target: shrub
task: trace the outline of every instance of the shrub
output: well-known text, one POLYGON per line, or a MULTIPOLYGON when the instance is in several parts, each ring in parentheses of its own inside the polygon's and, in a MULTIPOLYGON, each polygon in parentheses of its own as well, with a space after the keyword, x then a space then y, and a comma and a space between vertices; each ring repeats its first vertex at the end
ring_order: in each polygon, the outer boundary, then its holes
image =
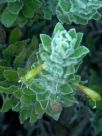
POLYGON ((10 108, 14 111, 19 112, 20 116, 20 121, 22 124, 25 120, 30 119, 30 122, 34 122, 38 119, 42 117, 44 113, 45 113, 57 120, 62 112, 62 108, 71 106, 78 101, 76 97, 78 88, 80 90, 95 102, 101 99, 101 96, 96 92, 79 84, 82 83, 81 79, 81 75, 77 75, 78 70, 83 61, 83 59, 89 52, 87 47, 83 46, 82 42, 83 32, 76 32, 76 28, 71 28, 68 30, 65 29, 62 24, 67 24, 67 27, 69 23, 82 24, 86 24, 92 19, 99 20, 101 16, 98 10, 102 5, 102 1, 100 0, 55 0, 50 0, 46 2, 45 0, 0 0, 0 22, 9 33, 9 36, 6 42, 6 47, 1 48, 0 73, 0 92, 3 99, 3 104, 0 112, 7 112, 10 108), (40 34, 40 45, 38 38, 38 33, 32 37, 30 33, 30 38, 22 34, 27 30, 33 28, 35 24, 38 30, 40 26, 43 26, 42 22, 46 23, 46 19, 51 21, 51 19, 60 21, 55 26, 52 36, 45 34, 40 34), (35 60, 32 59, 32 53, 36 52, 35 60), (39 49, 37 48, 39 44, 39 49), (38 51, 35 50, 38 49, 38 51))

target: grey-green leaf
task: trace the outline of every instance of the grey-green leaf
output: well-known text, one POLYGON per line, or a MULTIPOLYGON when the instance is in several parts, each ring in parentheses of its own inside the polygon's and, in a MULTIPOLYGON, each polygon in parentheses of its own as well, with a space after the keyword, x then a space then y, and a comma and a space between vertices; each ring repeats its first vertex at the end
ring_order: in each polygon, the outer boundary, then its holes
POLYGON ((51 39, 48 35, 42 34, 40 34, 40 38, 42 43, 43 49, 48 52, 52 51, 51 50, 51 39))
POLYGON ((16 20, 17 16, 15 14, 9 13, 11 12, 7 9, 9 8, 5 8, 1 16, 1 22, 5 25, 3 26, 9 27, 13 25, 16 20))
POLYGON ((23 6, 23 2, 22 1, 18 1, 13 3, 8 3, 8 8, 9 12, 13 14, 18 15, 23 6))
POLYGON ((89 51, 86 47, 82 46, 77 49, 75 51, 70 57, 73 59, 77 59, 82 57, 88 53, 89 53, 89 51))
POLYGON ((10 110, 11 108, 12 110, 12 107, 16 104, 16 100, 15 99, 11 97, 12 98, 5 99, 3 102, 3 103, 2 107, 0 111, 2 112, 6 112, 10 110))
POLYGON ((18 80, 18 75, 16 71, 14 70, 4 70, 3 74, 6 79, 6 80, 11 81, 16 81, 16 83, 19 79, 18 80))

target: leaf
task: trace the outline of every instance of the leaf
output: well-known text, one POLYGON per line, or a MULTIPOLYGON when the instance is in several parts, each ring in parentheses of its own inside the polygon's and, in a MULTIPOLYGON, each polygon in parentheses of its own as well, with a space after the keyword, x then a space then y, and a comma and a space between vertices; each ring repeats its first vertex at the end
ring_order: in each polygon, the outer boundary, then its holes
POLYGON ((34 95, 34 93, 31 89, 27 88, 22 88, 22 93, 25 95, 29 95, 27 96, 31 95, 34 95))
POLYGON ((35 105, 35 113, 39 115, 42 115, 44 112, 39 102, 36 102, 35 105))
POLYGON ((9 38, 9 44, 13 43, 21 39, 21 38, 23 34, 21 29, 17 27, 15 27, 11 32, 9 38))
POLYGON ((93 16, 92 18, 96 20, 102 19, 101 18, 101 17, 100 13, 96 12, 93 16))
POLYGON ((3 73, 5 69, 6 70, 12 70, 12 67, 4 66, 0 66, 0 73, 3 73))
POLYGON ((40 38, 42 43, 42 45, 45 51, 50 52, 51 50, 51 39, 48 35, 42 34, 40 34, 40 38))
POLYGON ((23 14, 24 13, 20 13, 18 18, 17 19, 15 23, 17 24, 15 25, 17 25, 21 28, 22 28, 27 24, 28 20, 23 14))
POLYGON ((83 33, 77 33, 77 40, 75 44, 75 47, 73 48, 77 48, 80 44, 82 40, 83 36, 83 33))
POLYGON ((64 12, 68 12, 70 10, 70 6, 71 6, 70 2, 68 2, 64 0, 60 0, 59 5, 62 9, 64 12))
POLYGON ((44 19, 51 20, 52 16, 52 14, 50 10, 50 8, 49 10, 48 8, 44 10, 44 19))
POLYGON ((6 48, 3 52, 4 57, 8 62, 12 61, 13 57, 15 57, 15 55, 17 55, 26 47, 29 40, 29 39, 26 40, 18 41, 15 43, 9 45, 8 48, 6 48))
POLYGON ((88 19, 84 18, 84 16, 81 16, 76 13, 74 13, 73 16, 75 20, 75 23, 78 24, 83 24, 84 25, 88 23, 88 19))
POLYGON ((15 99, 11 97, 12 98, 5 99, 3 102, 3 103, 2 107, 0 111, 2 112, 6 112, 10 110, 16 103, 16 100, 15 99))
POLYGON ((71 85, 67 84, 65 84, 60 87, 61 91, 61 95, 67 95, 73 93, 73 89, 72 89, 71 85))
POLYGON ((17 16, 16 15, 9 12, 8 8, 5 8, 1 16, 1 22, 6 26, 4 27, 9 27, 13 25, 16 20, 17 16))
POLYGON ((61 32, 61 31, 65 30, 62 24, 61 23, 57 23, 54 29, 53 35, 57 33, 57 32, 61 32))
POLYGON ((18 1, 13 3, 8 3, 8 11, 12 14, 18 15, 23 6, 23 2, 22 1, 18 1))
POLYGON ((71 75, 69 79, 69 82, 73 84, 75 83, 79 83, 81 81, 81 77, 78 75, 71 75))
POLYGON ((32 18, 34 15, 34 9, 33 9, 30 7, 29 7, 28 3, 26 3, 23 8, 22 11, 23 15, 27 18, 32 18))
POLYGON ((6 61, 2 59, 0 61, 0 66, 8 66, 8 65, 7 61, 6 61))
POLYGON ((9 81, 18 81, 18 75, 16 71, 14 70, 4 70, 3 74, 5 78, 9 81))
POLYGON ((17 74, 18 72, 19 80, 22 76, 26 75, 26 74, 28 70, 26 68, 22 68, 18 67, 17 70, 17 74))
POLYGON ((34 12, 38 10, 40 8, 41 4, 42 3, 38 0, 30 0, 32 1, 25 0, 25 1, 22 11, 23 15, 28 18, 32 18, 34 16, 34 12))
POLYGON ((26 95, 22 95, 20 99, 21 103, 22 108, 23 107, 26 107, 30 105, 34 104, 34 103, 36 100, 36 96, 34 95, 28 95, 30 96, 26 95))
POLYGON ((73 65, 69 65, 66 70, 65 74, 65 78, 66 78, 70 75, 75 73, 76 71, 74 65, 72 64, 73 65))
MULTIPOLYGON (((52 52, 52 54, 50 56, 51 61, 59 64, 63 64, 64 62, 61 56, 59 56, 59 54, 55 52, 52 52)), ((46 59, 47 59, 47 58, 46 57, 46 59)), ((57 65, 57 67, 58 67, 58 66, 57 65)))
POLYGON ((16 112, 19 112, 20 110, 20 108, 21 106, 19 101, 15 106, 12 107, 12 110, 16 112))
POLYGON ((69 35, 73 38, 77 38, 77 34, 75 29, 73 29, 75 28, 71 29, 68 31, 69 35))
POLYGON ((30 121, 31 123, 35 123, 39 117, 36 113, 35 115, 35 109, 33 107, 31 113, 30 117, 30 121))
POLYGON ((62 104, 63 107, 69 107, 73 105, 73 104, 77 102, 75 97, 74 96, 73 92, 72 94, 64 95, 61 96, 61 100, 60 100, 62 104))
POLYGON ((49 102, 49 101, 45 99, 45 100, 40 101, 40 104, 43 110, 45 111, 47 109, 49 102))
POLYGON ((49 93, 47 92, 43 92, 45 93, 39 94, 37 92, 36 97, 36 98, 38 101, 47 100, 48 100, 49 96, 49 93))
POLYGON ((23 109, 20 111, 19 120, 20 118, 20 123, 23 124, 25 120, 26 120, 30 117, 31 111, 32 110, 27 109, 23 109))
POLYGON ((74 51, 75 52, 71 55, 69 56, 73 59, 77 59, 82 57, 88 53, 89 53, 89 51, 86 47, 82 46, 80 47, 74 51))
POLYGON ((34 82, 32 82, 32 85, 31 83, 30 87, 34 92, 38 94, 42 94, 46 92, 45 91, 43 87, 38 83, 34 82))
POLYGON ((6 87, 0 86, 0 93, 11 94, 19 89, 17 88, 19 87, 13 85, 9 87, 6 87))
MULTIPOLYGON (((11 86, 12 86, 12 82, 5 80, 5 78, 2 78, 4 79, 0 81, 0 86, 7 88, 11 86)), ((0 78, 1 80, 2 76, 2 74, 0 78)), ((13 86, 16 86, 16 82, 15 85, 13 86)), ((3 77, 4 77, 4 76, 3 75, 3 77)))
POLYGON ((22 95, 22 90, 20 89, 16 90, 18 91, 13 92, 13 96, 17 99, 20 99, 22 95))
POLYGON ((27 54, 26 49, 24 49, 19 53, 18 57, 17 55, 14 61, 14 66, 16 67, 20 67, 24 65, 24 62, 27 56, 27 54))
POLYGON ((44 52, 45 51, 41 52, 39 50, 40 54, 40 58, 44 61, 47 60, 48 57, 48 53, 44 52))
POLYGON ((72 20, 69 18, 71 18, 69 14, 64 14, 62 9, 60 9, 62 8, 57 6, 56 10, 56 14, 59 21, 60 22, 63 24, 64 23, 68 23, 66 24, 72 23, 72 20))

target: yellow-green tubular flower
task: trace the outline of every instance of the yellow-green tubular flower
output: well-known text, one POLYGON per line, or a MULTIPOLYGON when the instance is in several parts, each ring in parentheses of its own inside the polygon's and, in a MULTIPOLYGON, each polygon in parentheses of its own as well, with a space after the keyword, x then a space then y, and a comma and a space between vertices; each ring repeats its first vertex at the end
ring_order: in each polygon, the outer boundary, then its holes
POLYGON ((46 66, 44 64, 40 64, 42 65, 39 65, 35 68, 30 70, 30 71, 27 72, 27 74, 20 78, 20 80, 18 82, 24 81, 29 82, 29 80, 31 80, 33 78, 43 70, 44 70, 46 66))
POLYGON ((98 101, 101 100, 101 97, 98 93, 91 89, 85 86, 78 84, 74 84, 75 86, 76 87, 81 91, 92 100, 94 101, 98 101))

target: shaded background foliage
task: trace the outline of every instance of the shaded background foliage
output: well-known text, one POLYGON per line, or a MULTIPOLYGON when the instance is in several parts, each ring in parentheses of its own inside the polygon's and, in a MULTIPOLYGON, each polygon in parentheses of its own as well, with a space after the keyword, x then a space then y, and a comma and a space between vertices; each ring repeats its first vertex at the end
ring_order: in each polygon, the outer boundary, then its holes
MULTIPOLYGON (((37 120, 35 124, 31 124, 26 121, 22 126, 20 123, 18 117, 18 113, 10 111, 4 114, 5 113, 0 113, 0 136, 12 136, 10 135, 19 136, 34 136, 69 136, 67 135, 74 136, 101 136, 102 134, 102 102, 97 102, 97 108, 93 110, 93 103, 89 100, 81 93, 80 92, 77 96, 77 98, 79 103, 72 106, 68 108, 63 108, 63 110, 59 120, 57 121, 53 120, 53 119, 46 115, 44 115, 42 119, 37 120)), ((35 21, 31 19, 27 24, 25 23, 23 27, 21 27, 17 25, 12 26, 9 28, 5 27, 1 22, 0 25, 0 58, 4 58, 8 61, 10 66, 15 67, 15 68, 19 66, 24 67, 25 65, 26 60, 27 62, 29 67, 32 59, 36 60, 35 52, 38 50, 39 38, 40 33, 45 33, 51 35, 52 32, 55 25, 58 21, 58 20, 55 15, 53 16, 51 20, 44 20, 42 14, 42 18, 37 18, 37 20, 35 21), (20 42, 16 44, 20 44, 20 48, 14 52, 15 48, 11 47, 9 47, 17 41, 19 41, 20 42), (9 55, 11 55, 12 59, 9 58, 9 55), (8 48, 10 52, 8 54, 8 48), (29 45, 31 47, 28 49, 29 45), (13 53, 12 55, 12 51, 13 49, 13 53), (28 56, 29 54, 29 58, 28 60, 28 56)), ((83 44, 83 45, 87 46, 90 50, 90 54, 84 59, 84 63, 81 67, 79 71, 82 77, 82 79, 89 87, 94 89, 97 90, 102 96, 102 39, 102 20, 96 21, 92 20, 86 25, 77 25, 73 23, 69 25, 70 24, 64 24, 64 25, 67 30, 71 28, 76 28, 77 31, 82 32, 84 33, 83 44)), ((0 105, 2 105, 2 99, 0 96, 0 105)), ((1 64, 6 65, 6 62, 0 62, 1 64)), ((100 9, 99 13, 102 13, 102 9, 100 9)), ((46 10, 42 12, 46 13, 47 10, 46 10)), ((44 14, 46 18, 47 14, 44 14)), ((0 78, 2 78, 1 74, 0 78)), ((12 78, 11 76, 11 80, 12 82, 12 78)), ((49 14, 50 16, 50 11, 49 14)))

